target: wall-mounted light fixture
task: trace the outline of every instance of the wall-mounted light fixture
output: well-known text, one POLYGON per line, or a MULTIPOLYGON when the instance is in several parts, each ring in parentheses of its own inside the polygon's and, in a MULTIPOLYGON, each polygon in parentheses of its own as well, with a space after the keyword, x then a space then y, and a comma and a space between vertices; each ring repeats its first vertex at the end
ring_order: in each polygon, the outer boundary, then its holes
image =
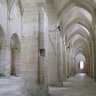
POLYGON ((70 42, 67 47, 70 51, 70 42))
POLYGON ((57 30, 61 31, 60 28, 60 26, 55 27, 57 26, 53 27, 55 26, 49 28, 52 28, 48 30, 48 31, 52 33, 53 32, 57 32, 57 30))
POLYGON ((71 47, 68 46, 67 48, 69 49, 71 47))
POLYGON ((15 49, 17 50, 17 46, 15 49))
POLYGON ((45 49, 40 49, 40 56, 43 56, 44 58, 45 54, 45 49))
POLYGON ((18 48, 16 46, 15 50, 17 54, 18 51, 18 48))
POLYGON ((58 26, 58 30, 61 31, 60 26, 58 26))

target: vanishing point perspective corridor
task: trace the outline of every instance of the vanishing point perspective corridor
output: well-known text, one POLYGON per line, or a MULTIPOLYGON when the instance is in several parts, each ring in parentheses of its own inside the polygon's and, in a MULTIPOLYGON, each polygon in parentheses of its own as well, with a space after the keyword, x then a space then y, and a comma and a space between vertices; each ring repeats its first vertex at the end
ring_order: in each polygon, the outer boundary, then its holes
POLYGON ((69 78, 67 82, 64 82, 63 86, 65 86, 60 88, 60 87, 55 88, 57 87, 50 87, 50 95, 53 96, 96 96, 96 84, 93 79, 89 78, 91 77, 86 76, 86 74, 82 73, 83 74, 78 74, 74 77, 71 77, 70 80, 69 78))
POLYGON ((0 96, 96 96, 96 39, 96 0, 0 0, 0 96))

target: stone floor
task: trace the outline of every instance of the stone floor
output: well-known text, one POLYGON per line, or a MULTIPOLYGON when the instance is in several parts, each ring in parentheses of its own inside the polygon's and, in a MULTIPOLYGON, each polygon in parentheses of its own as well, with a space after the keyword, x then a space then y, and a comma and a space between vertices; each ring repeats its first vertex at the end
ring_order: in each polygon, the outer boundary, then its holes
POLYGON ((20 77, 11 77, 8 79, 9 78, 5 79, 4 78, 0 79, 0 96, 23 96, 22 89, 22 81, 20 77))
POLYGON ((95 81, 90 78, 85 75, 87 74, 78 74, 74 77, 70 77, 72 78, 68 79, 68 82, 64 82, 64 87, 62 88, 57 88, 53 87, 55 88, 50 87, 49 90, 49 91, 51 95, 52 96, 96 96, 96 83, 94 82, 95 81))
MULTIPOLYGON (((95 80, 93 80, 85 75, 86 74, 78 74, 74 77, 71 77, 70 80, 69 78, 67 82, 64 82, 64 87, 59 88, 59 87, 57 88, 53 87, 55 88, 50 87, 49 90, 49 91, 51 95, 52 96, 96 96, 96 83, 93 81, 95 80)), ((20 77, 10 77, 12 78, 7 79, 9 78, 5 79, 0 79, 0 96, 24 96, 24 94, 22 92, 22 81, 20 77)))

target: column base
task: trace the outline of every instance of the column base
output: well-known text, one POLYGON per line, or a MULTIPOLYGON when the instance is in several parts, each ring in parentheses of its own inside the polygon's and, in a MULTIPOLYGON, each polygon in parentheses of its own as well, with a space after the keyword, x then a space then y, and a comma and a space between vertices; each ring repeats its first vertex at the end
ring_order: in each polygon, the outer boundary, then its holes
POLYGON ((49 86, 52 87, 63 87, 63 82, 61 81, 53 81, 49 83, 49 86))
POLYGON ((63 75, 63 82, 67 82, 67 76, 65 75, 63 75))
POLYGON ((41 84, 37 82, 35 78, 32 77, 32 73, 35 73, 32 71, 28 71, 30 72, 26 71, 22 73, 22 77, 24 81, 23 85, 24 87, 23 88, 23 92, 25 95, 26 96, 48 96, 48 85, 47 84, 43 84, 46 82, 43 83, 41 84))

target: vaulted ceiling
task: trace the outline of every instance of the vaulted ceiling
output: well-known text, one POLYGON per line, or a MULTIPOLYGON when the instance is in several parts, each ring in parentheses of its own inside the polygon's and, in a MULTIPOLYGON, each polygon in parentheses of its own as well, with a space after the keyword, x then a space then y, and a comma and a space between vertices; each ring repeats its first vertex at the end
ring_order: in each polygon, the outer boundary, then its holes
POLYGON ((90 53, 92 49, 93 43, 92 43, 95 38, 95 34, 94 31, 95 33, 96 17, 96 11, 95 13, 96 7, 96 0, 54 0, 54 4, 57 11, 57 16, 58 14, 59 21, 62 26, 60 27, 64 27, 61 29, 63 29, 61 33, 62 37, 63 38, 64 38, 66 45, 70 45, 71 49, 72 47, 72 51, 74 55, 74 56, 80 54, 81 54, 88 59, 90 59, 90 55, 91 55, 90 53))
POLYGON ((45 3, 43 4, 49 3, 48 7, 47 5, 48 11, 48 16, 49 24, 55 24, 59 22, 60 28, 62 29, 60 33, 66 44, 66 45, 70 44, 70 46, 72 49, 74 53, 79 53, 80 49, 83 55, 85 54, 90 55, 90 51, 92 50, 93 42, 96 37, 95 36, 96 17, 96 0, 0 0, 0 4, 2 5, 6 5, 8 2, 9 7, 7 8, 11 9, 14 4, 14 2, 18 1, 22 4, 18 7, 22 8, 26 7, 28 5, 39 3, 45 3))

